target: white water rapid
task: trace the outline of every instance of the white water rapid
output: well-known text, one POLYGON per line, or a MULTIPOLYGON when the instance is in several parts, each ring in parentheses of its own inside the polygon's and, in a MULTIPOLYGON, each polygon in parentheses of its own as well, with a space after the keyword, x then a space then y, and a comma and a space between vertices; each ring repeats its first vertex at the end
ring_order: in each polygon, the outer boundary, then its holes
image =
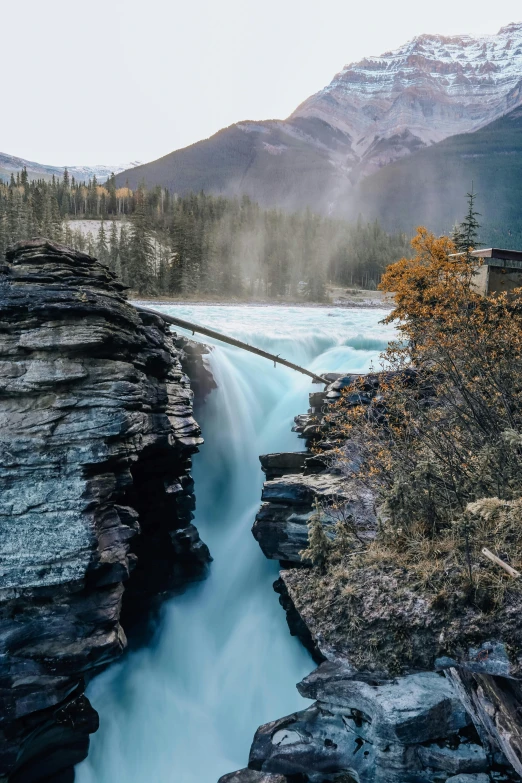
MULTIPOLYGON (((154 638, 146 648, 130 654, 93 681, 87 694, 100 715, 100 730, 92 737, 89 758, 76 769, 76 783, 215 783, 222 774, 245 767, 255 730, 261 724, 300 709, 307 703, 298 694, 294 685, 315 666, 307 653, 289 633, 285 615, 271 586, 278 574, 278 564, 266 560, 250 531, 259 504, 263 477, 257 455, 278 451, 302 451, 303 445, 291 431, 294 415, 307 411, 309 391, 321 389, 299 374, 242 350, 220 344, 213 349, 210 360, 217 385, 198 416, 206 443, 193 461, 197 503, 195 524, 214 557, 209 578, 166 603, 154 638)), ((316 372, 367 371, 393 334, 390 328, 378 324, 386 312, 378 310, 262 306, 155 306, 285 357, 316 372)))

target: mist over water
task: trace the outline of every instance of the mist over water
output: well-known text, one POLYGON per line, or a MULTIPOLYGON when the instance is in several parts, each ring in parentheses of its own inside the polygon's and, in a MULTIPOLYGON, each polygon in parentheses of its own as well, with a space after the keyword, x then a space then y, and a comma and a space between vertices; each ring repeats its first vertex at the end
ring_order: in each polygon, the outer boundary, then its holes
MULTIPOLYGON (((270 452, 303 450, 303 444, 291 430, 294 415, 308 410, 308 392, 322 387, 312 385, 306 377, 241 350, 220 344, 211 352, 210 361, 218 386, 198 415, 206 442, 194 460, 197 506, 195 523, 214 558, 208 579, 165 603, 153 641, 92 681, 87 694, 100 715, 100 730, 92 737, 89 758, 76 769, 76 783, 215 783, 222 774, 247 766, 250 745, 258 725, 303 708, 308 702, 300 697, 294 685, 315 666, 298 641, 290 636, 285 615, 271 586, 278 573, 278 564, 265 559, 250 531, 259 504, 263 477, 257 455, 270 452)), ((379 356, 393 332, 379 323, 386 313, 380 310, 230 306, 153 306, 250 343, 317 372, 365 371, 379 363, 379 356)))

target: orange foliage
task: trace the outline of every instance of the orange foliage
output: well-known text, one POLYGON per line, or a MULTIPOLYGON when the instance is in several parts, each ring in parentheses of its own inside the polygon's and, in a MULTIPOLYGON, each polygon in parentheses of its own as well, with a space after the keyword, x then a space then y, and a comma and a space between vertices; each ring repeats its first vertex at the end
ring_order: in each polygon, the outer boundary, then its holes
POLYGON ((393 372, 381 378, 379 400, 368 408, 353 408, 342 399, 330 420, 337 437, 354 440, 366 459, 366 477, 383 494, 391 520, 402 528, 414 523, 436 532, 463 514, 467 504, 481 497, 513 498, 522 495, 522 299, 522 288, 507 294, 478 295, 471 284, 477 267, 465 257, 449 258, 456 248, 448 237, 437 238, 421 227, 412 243, 416 255, 389 266, 380 288, 394 294, 395 308, 386 321, 396 321, 403 340, 391 344, 382 357, 393 372))

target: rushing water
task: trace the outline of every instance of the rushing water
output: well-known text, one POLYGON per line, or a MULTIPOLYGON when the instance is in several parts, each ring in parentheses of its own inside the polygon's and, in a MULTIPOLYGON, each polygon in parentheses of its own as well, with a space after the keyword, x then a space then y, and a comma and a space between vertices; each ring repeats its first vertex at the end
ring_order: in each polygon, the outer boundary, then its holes
MULTIPOLYGON (((250 744, 257 726, 301 708, 307 703, 296 693, 295 684, 313 668, 313 662, 297 640, 290 636, 284 614, 272 589, 278 564, 265 560, 250 531, 259 502, 263 477, 257 456, 265 452, 302 450, 303 445, 291 431, 293 417, 308 408, 308 393, 315 388, 306 377, 239 349, 219 344, 209 358, 219 388, 211 394, 199 416, 206 443, 194 460, 197 506, 195 523, 214 557, 209 579, 166 603, 153 641, 148 647, 131 654, 92 682, 87 694, 100 714, 100 730, 92 738, 90 757, 77 768, 76 783, 215 783, 222 774, 246 766, 250 744)), ((159 309, 216 329, 318 372, 367 371, 390 339, 391 330, 379 323, 385 312, 378 310, 236 306, 163 306, 159 309)))

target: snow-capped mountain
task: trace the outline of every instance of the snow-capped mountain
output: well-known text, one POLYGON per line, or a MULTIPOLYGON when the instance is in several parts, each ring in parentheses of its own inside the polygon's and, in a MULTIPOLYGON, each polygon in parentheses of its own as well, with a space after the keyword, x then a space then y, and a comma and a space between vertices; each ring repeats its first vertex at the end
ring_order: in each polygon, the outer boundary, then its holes
MULTIPOLYGON (((49 179, 53 176, 62 178, 65 168, 63 167, 41 164, 6 154, 0 152, 0 177, 10 176, 11 173, 15 174, 26 168, 30 179, 35 179, 40 178, 49 179)), ((138 162, 133 162, 128 164, 112 166, 105 165, 85 166, 73 166, 67 167, 70 177, 74 176, 77 181, 87 181, 95 176, 97 180, 101 183, 105 182, 112 173, 117 174, 123 171, 134 167, 141 164, 138 162)))
POLYGON ((304 118, 319 118, 351 136, 354 153, 378 167, 420 145, 429 145, 456 134, 475 131, 522 104, 522 23, 513 23, 501 29, 498 34, 480 37, 462 36, 420 35, 396 50, 346 66, 329 85, 299 106, 289 119, 304 118))
POLYGON ((329 212, 350 197, 355 184, 382 167, 457 134, 473 133, 522 105, 522 22, 509 24, 496 34, 480 37, 462 36, 420 35, 396 50, 346 66, 325 88, 302 103, 288 119, 237 123, 200 142, 117 176, 118 183, 161 185, 181 194, 202 189, 227 195, 248 194, 266 206, 278 205, 290 208, 310 207, 329 212))

